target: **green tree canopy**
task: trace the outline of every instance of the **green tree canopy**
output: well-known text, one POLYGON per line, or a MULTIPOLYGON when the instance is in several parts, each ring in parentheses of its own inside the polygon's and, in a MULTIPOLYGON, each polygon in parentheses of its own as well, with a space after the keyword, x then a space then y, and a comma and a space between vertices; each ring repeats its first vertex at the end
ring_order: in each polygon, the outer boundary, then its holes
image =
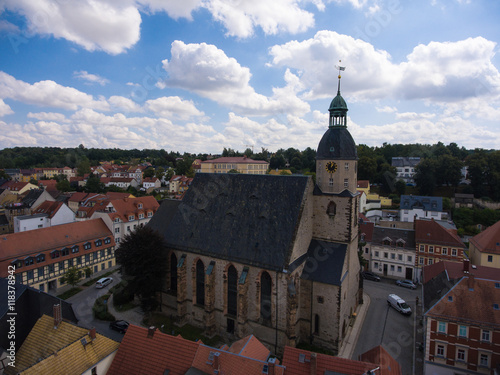
POLYGON ((158 303, 156 299, 156 294, 161 291, 161 287, 164 283, 167 270, 166 265, 167 251, 165 243, 162 236, 156 231, 148 227, 140 227, 136 230, 126 235, 115 254, 117 263, 121 266, 121 271, 128 281, 127 287, 130 292, 140 297, 142 306, 145 311, 150 311, 156 308, 158 303))
POLYGON ((80 274, 79 270, 75 267, 70 267, 66 272, 63 276, 62 275, 61 281, 68 284, 72 286, 76 285, 80 279, 80 274))

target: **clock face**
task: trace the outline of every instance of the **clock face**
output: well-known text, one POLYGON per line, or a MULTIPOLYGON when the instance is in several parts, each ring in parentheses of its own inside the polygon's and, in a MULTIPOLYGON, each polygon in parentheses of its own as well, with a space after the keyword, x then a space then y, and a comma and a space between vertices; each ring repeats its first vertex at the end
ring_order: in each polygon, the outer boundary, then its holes
POLYGON ((326 168, 327 172, 331 173, 335 173, 337 169, 337 166, 335 162, 331 161, 326 164, 326 168))

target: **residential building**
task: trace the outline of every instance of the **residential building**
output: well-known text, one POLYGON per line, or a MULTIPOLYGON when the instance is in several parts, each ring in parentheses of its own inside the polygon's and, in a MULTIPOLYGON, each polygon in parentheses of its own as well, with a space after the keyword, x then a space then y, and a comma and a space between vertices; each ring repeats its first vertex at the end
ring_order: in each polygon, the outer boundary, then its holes
POLYGON ((468 208, 473 208, 474 206, 474 195, 472 194, 464 194, 456 193, 454 198, 455 208, 465 207, 468 208))
POLYGON ((358 180, 357 183, 357 190, 359 191, 363 191, 367 196, 370 192, 370 184, 369 180, 358 180))
POLYGON ((115 244, 113 234, 101 219, 53 226, 32 231, 28 231, 4 235, 1 240, 2 251, 0 255, 0 277, 7 277, 9 266, 14 266, 16 282, 31 286, 42 291, 54 290, 63 285, 61 278, 69 268, 74 267, 81 269, 89 267, 94 273, 115 266, 115 260, 114 254, 115 244))
POLYGON ((443 211, 442 197, 415 196, 411 195, 402 195, 400 201, 400 209, 399 211, 400 221, 412 222, 416 219, 422 219, 447 220, 447 213, 443 211))
MULTIPOLYGON (((17 312, 16 318, 15 343, 15 349, 17 352, 35 324, 42 315, 53 316, 54 305, 59 305, 61 313, 62 320, 76 324, 79 323, 72 308, 72 304, 55 296, 22 284, 15 283, 14 285, 10 282, 10 286, 15 289, 15 312, 17 312)), ((13 316, 9 314, 8 301, 5 297, 0 304, 0 332, 9 332, 10 326, 9 319, 13 316)), ((0 337, 0 347, 5 349, 10 347, 10 340, 7 334, 2 334, 0 337)), ((8 279, 0 277, 0 290, 8 291, 9 284, 8 279)))
POLYGON ((28 375, 78 374, 86 375, 105 374, 108 370, 113 359, 119 347, 119 343, 95 332, 95 328, 90 330, 62 321, 60 312, 54 312, 54 318, 44 315, 39 319, 16 354, 15 367, 7 366, 4 374, 9 375, 19 374, 28 375))
POLYGON ((201 166, 202 160, 200 159, 195 159, 192 164, 193 171, 196 173, 200 172, 201 170, 201 166))
POLYGON ((20 182, 12 180, 5 183, 1 186, 2 189, 6 189, 15 194, 21 195, 29 190, 38 189, 38 186, 32 184, 28 182, 20 182))
POLYGON ((181 194, 181 195, 187 191, 193 180, 193 178, 191 178, 181 175, 173 175, 170 180, 169 183, 169 192, 172 194, 181 194))
POLYGON ((149 224, 151 228, 159 231, 164 238, 168 249, 168 269, 167 284, 161 299, 162 310, 175 316, 180 324, 189 323, 202 328, 210 335, 215 333, 232 340, 255 334, 263 344, 281 354, 285 345, 294 346, 303 341, 335 351, 344 347, 348 327, 362 298, 358 252, 357 147, 347 128, 347 106, 339 91, 330 106, 329 125, 318 145, 316 156, 316 184, 310 176, 272 176, 261 174, 197 173, 190 188, 179 205, 162 205, 149 224))
POLYGON ((36 169, 20 169, 20 182, 29 182, 32 180, 37 180, 38 178, 36 171, 36 169))
POLYGON ((32 215, 14 216, 14 233, 30 230, 38 229, 58 225, 70 223, 75 221, 75 214, 64 202, 49 201, 45 201, 32 211, 32 215))
POLYGON ((443 226, 445 224, 432 220, 418 220, 414 221, 415 229, 416 256, 415 263, 417 271, 416 277, 421 280, 422 267, 446 260, 451 261, 462 262, 464 258, 464 251, 467 249, 465 245, 457 234, 456 229, 448 229, 443 226))
POLYGON ((139 187, 139 183, 135 178, 129 177, 101 177, 101 182, 107 187, 111 186, 115 186, 121 188, 121 189, 126 190, 130 187, 138 188, 139 187))
POLYGON ((143 196, 145 197, 119 199, 109 201, 101 206, 95 206, 95 209, 89 217, 93 218, 102 218, 113 233, 115 242, 118 246, 121 241, 125 236, 139 227, 146 225, 151 219, 158 209, 160 205, 153 196, 143 196))
POLYGON ((26 192, 21 195, 17 195, 16 201, 12 201, 4 206, 5 214, 9 222, 10 231, 14 231, 14 217, 22 215, 30 215, 36 207, 46 201, 56 201, 47 191, 40 189, 33 189, 26 192))
POLYGON ((20 169, 16 168, 12 168, 12 169, 7 168, 3 170, 5 171, 5 173, 10 177, 12 181, 20 181, 22 176, 21 173, 20 169))
POLYGON ((143 165, 139 165, 137 166, 130 166, 127 171, 128 177, 133 179, 137 182, 137 186, 141 186, 143 178, 143 172, 148 167, 143 165))
POLYGON ((0 234, 6 234, 10 232, 9 226, 9 222, 5 214, 1 213, 0 216, 0 234))
POLYGON ((486 229, 469 240, 469 255, 473 264, 496 268, 500 269, 500 221, 499 221, 486 229))
POLYGON ((363 256, 369 263, 369 270, 382 276, 400 279, 404 279, 415 280, 415 231, 413 230, 374 226, 372 233, 371 240, 366 243, 363 256), (366 250, 368 247, 368 255, 366 250))
POLYGON ((433 283, 429 279, 424 285, 424 292, 429 298, 438 296, 432 296, 433 291, 443 296, 426 310, 424 324, 425 332, 425 374, 459 375, 480 374, 492 374, 497 370, 500 363, 500 312, 498 301, 500 301, 500 285, 498 271, 495 279, 484 279, 476 275, 476 269, 466 270, 457 280, 451 280, 444 272, 434 277, 443 280, 445 284, 433 283), (445 289, 443 293, 440 289, 436 291, 436 287, 443 288, 443 284, 445 289), (425 291, 428 284, 430 291, 425 291))
POLYGON ((415 167, 417 166, 420 161, 420 157, 392 157, 392 166, 396 168, 397 172, 396 178, 403 181, 408 184, 414 184, 414 178, 416 171, 415 167))
POLYGON ((142 187, 147 190, 149 189, 153 189, 161 187, 161 182, 158 178, 154 177, 149 177, 143 179, 142 187))
POLYGON ((331 374, 354 375, 359 375, 370 374, 373 369, 373 374, 382 375, 402 375, 402 369, 398 362, 381 346, 376 347, 362 354, 359 361, 347 359, 320 353, 311 352, 307 350, 294 348, 286 346, 284 351, 283 362, 283 366, 286 368, 285 375, 327 375, 331 374))
POLYGON ((235 170, 243 174, 266 174, 269 164, 267 161, 259 160, 254 160, 245 156, 241 157, 222 157, 215 159, 203 161, 201 163, 201 173, 226 173, 231 170, 235 170))

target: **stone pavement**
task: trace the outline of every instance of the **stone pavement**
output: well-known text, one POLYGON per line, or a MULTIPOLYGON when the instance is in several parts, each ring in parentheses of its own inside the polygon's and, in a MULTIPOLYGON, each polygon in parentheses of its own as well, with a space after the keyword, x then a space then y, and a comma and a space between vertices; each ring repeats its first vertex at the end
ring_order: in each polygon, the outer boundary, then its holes
POLYGON ((115 308, 113 304, 113 295, 111 295, 107 303, 108 311, 113 315, 114 315, 117 320, 124 320, 131 324, 139 326, 146 327, 143 323, 144 314, 140 306, 134 308, 123 312, 118 312, 115 308))
POLYGON ((363 292, 363 304, 359 305, 356 310, 357 315, 353 326, 348 328, 344 342, 338 354, 338 357, 347 359, 351 359, 359 337, 363 324, 367 312, 370 304, 370 298, 367 294, 363 292))

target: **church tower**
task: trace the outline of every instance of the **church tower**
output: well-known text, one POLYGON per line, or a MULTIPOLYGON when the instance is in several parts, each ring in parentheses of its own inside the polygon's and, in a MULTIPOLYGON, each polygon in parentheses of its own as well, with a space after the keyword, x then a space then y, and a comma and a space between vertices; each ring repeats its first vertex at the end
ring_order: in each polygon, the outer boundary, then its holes
POLYGON ((345 101, 340 93, 340 75, 339 73, 338 89, 336 97, 332 101, 329 108, 329 127, 322 138, 317 149, 316 168, 317 184, 323 193, 330 193, 339 194, 346 190, 354 194, 357 188, 357 151, 355 143, 351 135, 347 129, 347 113, 348 109, 345 101))

